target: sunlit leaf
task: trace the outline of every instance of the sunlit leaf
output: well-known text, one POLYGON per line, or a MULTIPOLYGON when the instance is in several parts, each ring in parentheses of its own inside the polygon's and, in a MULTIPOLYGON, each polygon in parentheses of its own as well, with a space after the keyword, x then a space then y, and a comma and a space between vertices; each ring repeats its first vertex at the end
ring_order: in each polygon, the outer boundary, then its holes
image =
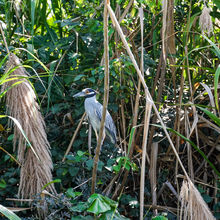
POLYGON ((1 205, 0 206, 0 212, 6 217, 11 220, 21 220, 17 215, 5 207, 1 205))

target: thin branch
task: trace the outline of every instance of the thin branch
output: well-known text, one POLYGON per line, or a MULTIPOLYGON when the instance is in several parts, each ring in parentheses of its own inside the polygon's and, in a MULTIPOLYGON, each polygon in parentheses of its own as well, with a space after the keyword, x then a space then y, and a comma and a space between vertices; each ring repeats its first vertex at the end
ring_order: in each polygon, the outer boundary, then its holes
POLYGON ((72 138, 68 147, 62 160, 62 162, 64 162, 66 158, 66 154, 67 156, 72 146, 75 139, 82 124, 84 117, 85 119, 86 113, 84 113, 80 120, 80 121, 76 129, 72 138))
POLYGON ((97 171, 98 164, 100 151, 101 151, 101 146, 103 142, 104 125, 106 116, 107 107, 108 103, 109 87, 109 58, 108 39, 108 13, 107 6, 109 2, 108 3, 108 0, 105 1, 104 12, 104 47, 105 67, 105 71, 104 90, 104 99, 103 104, 102 117, 99 134, 97 146, 93 164, 92 182, 91 193, 92 194, 96 193, 95 192, 96 183, 97 171))
POLYGON ((3 39, 8 55, 10 53, 7 43, 6 39, 5 38, 4 32, 3 29, 1 21, 0 24, 0 29, 3 39))

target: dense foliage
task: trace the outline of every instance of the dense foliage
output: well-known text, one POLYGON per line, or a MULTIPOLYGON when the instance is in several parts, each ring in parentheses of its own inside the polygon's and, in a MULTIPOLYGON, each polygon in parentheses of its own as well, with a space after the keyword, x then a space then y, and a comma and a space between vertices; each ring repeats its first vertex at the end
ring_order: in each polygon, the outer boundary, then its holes
MULTIPOLYGON (((68 1, 64 0, 12 1, 0 0, 0 16, 9 50, 23 60, 38 98, 40 109, 45 118, 47 136, 51 147, 52 160, 54 165, 53 174, 56 189, 59 194, 58 198, 48 197, 46 200, 48 208, 48 219, 92 219, 92 213, 103 219, 110 219, 114 212, 114 219, 137 219, 139 215, 139 197, 141 160, 145 101, 143 88, 140 92, 139 111, 137 121, 136 135, 131 137, 138 84, 138 77, 135 69, 111 21, 109 27, 110 85, 108 109, 115 122, 119 139, 117 148, 105 141, 98 166, 97 194, 90 195, 93 160, 88 151, 88 121, 84 121, 65 161, 61 162, 84 111, 83 99, 73 99, 72 96, 84 88, 92 88, 98 91, 97 98, 102 104, 104 89, 103 42, 103 5, 101 0, 80 0, 68 1), (117 186, 121 184, 126 169, 130 171, 122 193, 117 195, 117 186), (128 158, 129 137, 135 138, 133 157, 128 158), (106 187, 117 174, 118 177, 110 190, 106 187), (100 209, 93 208, 94 200, 100 209)), ((138 65, 141 59, 141 36, 139 14, 139 7, 144 6, 144 76, 147 85, 166 125, 172 129, 171 136, 186 168, 214 215, 219 218, 220 197, 218 177, 219 161, 219 131, 218 84, 220 52, 217 45, 220 41, 219 34, 220 4, 216 1, 174 1, 173 17, 174 25, 174 45, 168 41, 165 46, 167 62, 163 61, 163 14, 161 1, 136 0, 120 22, 138 65), (206 31, 202 32, 199 19, 205 4, 212 10, 210 14, 213 25, 213 30, 209 37, 206 31), (192 126, 197 126, 190 136, 192 126), (181 139, 177 132, 184 136, 181 139), (205 108, 209 111, 204 113, 205 108), (210 113, 214 112, 213 118, 210 113), (205 154, 199 152, 198 148, 205 154)), ((146 164, 145 197, 145 218, 149 219, 156 215, 155 208, 160 214, 164 211, 169 219, 176 219, 178 199, 167 185, 174 187, 178 194, 182 179, 176 176, 183 172, 177 165, 175 157, 161 128, 150 125, 149 140, 147 151, 149 157, 153 160, 152 150, 153 142, 159 143, 157 158, 157 206, 152 207, 151 177, 149 173, 150 163, 146 164)), ((29 206, 29 204, 8 200, 6 198, 15 198, 19 182, 19 166, 16 161, 16 153, 13 149, 13 128, 8 126, 7 118, 1 118, 0 131, 0 204, 9 207, 29 206)), ((111 1, 111 5, 119 19, 130 2, 126 0, 111 1)), ((0 48, 1 76, 4 75, 5 58, 7 54, 6 48, 1 38, 0 48)), ((20 211, 18 215, 26 219, 34 219, 37 215, 37 210, 20 211)), ((92 156, 96 146, 96 139, 93 132, 92 139, 92 156)), ((40 195, 36 195, 34 207, 39 208, 40 195)), ((1 105, 1 115, 5 115, 5 104, 2 98, 1 105)), ((152 111, 151 123, 157 125, 157 121, 152 111)), ((165 23, 169 27, 169 20, 165 23)))

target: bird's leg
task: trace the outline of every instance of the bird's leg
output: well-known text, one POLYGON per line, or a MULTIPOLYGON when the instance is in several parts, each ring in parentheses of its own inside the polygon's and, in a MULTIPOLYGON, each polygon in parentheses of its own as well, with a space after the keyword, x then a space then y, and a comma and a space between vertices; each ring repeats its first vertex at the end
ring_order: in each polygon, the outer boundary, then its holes
POLYGON ((98 135, 97 130, 94 129, 96 137, 97 142, 98 144, 98 135))
POLYGON ((89 159, 91 159, 91 154, 92 156, 91 149, 91 142, 92 130, 90 122, 89 124, 88 137, 88 149, 89 155, 89 159))
MULTIPOLYGON (((102 146, 103 145, 106 134, 105 133, 105 127, 103 131, 103 136, 101 142, 101 148, 102 146)), ((97 132, 98 131, 94 129, 97 141, 98 144, 98 137, 99 137, 97 132)), ((95 150, 96 152, 96 149, 95 150)), ((100 150, 101 152, 101 149, 100 150)))

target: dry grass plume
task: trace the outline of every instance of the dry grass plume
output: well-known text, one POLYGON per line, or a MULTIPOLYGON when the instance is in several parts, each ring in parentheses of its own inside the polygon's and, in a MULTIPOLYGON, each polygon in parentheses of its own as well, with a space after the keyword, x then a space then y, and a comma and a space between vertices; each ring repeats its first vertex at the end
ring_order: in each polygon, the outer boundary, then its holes
MULTIPOLYGON (((5 73, 13 69, 8 78, 14 78, 16 79, 4 83, 1 90, 3 91, 17 82, 24 81, 21 83, 8 90, 6 94, 6 105, 8 114, 18 120, 38 157, 34 154, 32 149, 28 146, 22 134, 16 125, 14 128, 14 137, 13 142, 15 151, 17 148, 17 156, 20 163, 22 164, 20 181, 18 193, 19 197, 24 198, 29 198, 41 192, 44 185, 52 181, 52 175, 51 171, 53 168, 49 146, 45 130, 45 122, 39 110, 39 107, 37 102, 35 93, 31 85, 27 79, 28 75, 24 67, 22 67, 18 57, 11 53, 6 68, 5 73)), ((53 184, 52 184, 47 187, 48 191, 55 193, 56 191, 53 184)))
POLYGON ((213 220, 215 219, 212 214, 207 205, 204 201, 199 192, 195 187, 192 182, 187 181, 183 181, 180 194, 181 201, 181 205, 180 220, 187 220, 191 219, 196 220, 213 220))

